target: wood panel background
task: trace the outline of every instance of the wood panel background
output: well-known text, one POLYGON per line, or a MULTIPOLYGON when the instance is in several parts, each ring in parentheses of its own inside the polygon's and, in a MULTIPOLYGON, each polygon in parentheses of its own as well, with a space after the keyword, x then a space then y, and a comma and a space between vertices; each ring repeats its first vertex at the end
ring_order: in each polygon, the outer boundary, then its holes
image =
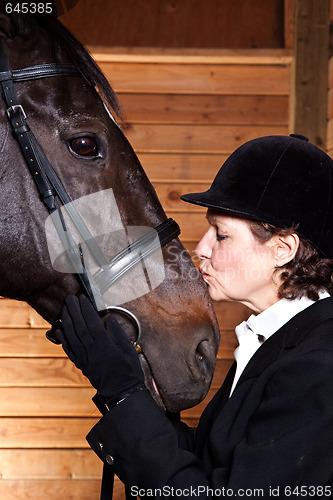
POLYGON ((328 78, 328 98, 327 129, 327 133, 326 148, 330 156, 333 156, 333 56, 329 59, 328 78))
POLYGON ((60 18, 65 25, 70 28, 81 41, 87 45, 100 45, 130 47, 165 47, 238 48, 284 48, 285 25, 284 9, 286 1, 289 5, 291 0, 226 0, 114 0, 79 0, 74 8, 60 18))
MULTIPOLYGON (((182 229, 182 240, 192 256, 194 247, 207 226, 203 209, 180 202, 179 194, 207 188, 227 155, 244 141, 265 134, 288 134, 288 103, 291 54, 287 51, 158 51, 151 49, 144 52, 131 50, 121 52, 94 46, 91 50, 117 92, 125 115, 124 131, 133 145, 168 214, 178 221, 182 229)), ((27 304, 0 299, 0 496, 2 500, 24 499, 45 500, 61 499, 98 500, 102 465, 85 443, 85 435, 100 417, 91 400, 94 391, 86 380, 63 355, 62 350, 45 339, 46 323, 27 304)), ((213 384, 205 401, 197 407, 183 413, 184 420, 194 426, 206 404, 220 385, 232 361, 232 353, 236 345, 233 327, 249 315, 247 308, 234 304, 220 303, 215 306, 221 329, 221 344, 213 384)), ((124 498, 122 485, 117 481, 115 499, 124 498)))

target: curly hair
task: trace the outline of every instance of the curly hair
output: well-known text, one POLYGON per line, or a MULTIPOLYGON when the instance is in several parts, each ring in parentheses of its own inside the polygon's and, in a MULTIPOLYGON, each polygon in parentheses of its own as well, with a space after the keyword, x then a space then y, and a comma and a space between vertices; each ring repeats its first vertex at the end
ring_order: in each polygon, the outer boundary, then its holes
MULTIPOLYGON (((275 269, 281 271, 280 277, 282 281, 278 291, 279 298, 297 299, 305 296, 314 301, 318 300, 320 291, 326 291, 333 296, 333 260, 321 256, 317 249, 309 242, 298 235, 300 241, 298 249, 294 258, 288 263, 275 269)), ((259 242, 264 243, 270 239, 273 235, 285 235, 297 233, 297 226, 286 229, 282 229, 273 225, 262 222, 248 221, 251 232, 259 242)))

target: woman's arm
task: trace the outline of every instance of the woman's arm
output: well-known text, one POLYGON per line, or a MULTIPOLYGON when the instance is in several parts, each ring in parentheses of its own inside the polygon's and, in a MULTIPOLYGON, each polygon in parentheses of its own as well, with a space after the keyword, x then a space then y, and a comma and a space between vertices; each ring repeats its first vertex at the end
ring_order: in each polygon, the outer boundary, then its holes
MULTIPOLYGON (((169 498, 172 488, 178 498, 187 498, 192 490, 193 497, 204 498, 220 497, 227 489, 235 495, 244 496, 244 491, 260 489, 267 498, 273 488, 292 488, 304 486, 311 497, 310 487, 329 487, 333 481, 333 354, 331 334, 312 349, 310 341, 283 355, 256 379, 247 381, 249 390, 244 390, 245 384, 233 393, 232 399, 239 397, 239 392, 243 391, 244 399, 232 416, 228 415, 230 428, 228 436, 224 434, 224 413, 217 414, 207 439, 206 455, 198 458, 193 451, 193 440, 187 441, 188 429, 179 424, 175 426, 158 407, 146 389, 134 392, 111 409, 90 432, 87 438, 90 445, 102 460, 130 487, 145 490, 159 490, 162 497, 169 498), (223 452, 231 440, 233 444, 227 458, 223 452)), ((65 350, 78 368, 82 369, 96 388, 107 399, 116 401, 124 387, 137 386, 142 383, 142 374, 135 350, 119 331, 116 335, 116 343, 108 331, 98 323, 88 306, 79 311, 75 300, 73 309, 71 304, 66 306, 72 319, 64 322, 65 330, 62 339, 65 350), (126 375, 130 367, 128 379, 126 375)), ((279 498, 291 497, 288 493, 279 498)))

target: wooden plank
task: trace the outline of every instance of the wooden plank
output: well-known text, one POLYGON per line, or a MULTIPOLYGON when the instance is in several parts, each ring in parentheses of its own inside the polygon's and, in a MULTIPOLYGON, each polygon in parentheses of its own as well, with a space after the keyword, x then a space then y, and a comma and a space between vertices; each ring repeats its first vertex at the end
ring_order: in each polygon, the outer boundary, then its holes
MULTIPOLYGON (((0 423, 1 449, 10 449, 14 448, 27 449, 31 448, 38 449, 87 449, 88 447, 85 437, 91 429, 98 421, 100 417, 92 418, 41 418, 28 418, 24 417, 16 418, 2 417, 0 423)), ((214 374, 213 385, 204 401, 194 408, 182 412, 182 418, 184 419, 193 417, 198 418, 206 405, 221 384, 229 368, 233 362, 233 358, 231 357, 222 361, 217 361, 216 373, 214 374)))
POLYGON ((0 387, 60 387, 87 387, 92 388, 89 382, 68 358, 65 357, 61 359, 43 358, 0 358, 0 387))
POLYGON ((315 0, 296 0, 295 35, 295 61, 293 66, 290 105, 290 128, 292 133, 301 133, 309 138, 311 142, 324 149, 326 145, 327 86, 328 78, 329 44, 330 0, 323 0, 319 3, 315 0))
MULTIPOLYGON (((45 385, 64 385, 72 383, 73 375, 69 367, 65 366, 65 377, 59 378, 56 374, 48 376, 48 368, 52 360, 46 359, 46 367, 43 366, 35 359, 29 364, 31 358, 47 358, 51 356, 54 358, 63 358, 64 354, 62 349, 58 346, 56 346, 59 351, 53 355, 53 353, 43 351, 43 349, 38 349, 38 344, 34 343, 35 351, 31 353, 30 342, 25 342, 27 336, 24 334, 18 348, 10 343, 3 348, 2 341, 2 332, 0 329, 0 341, 1 351, 0 366, 3 366, 2 373, 7 369, 10 371, 11 363, 16 367, 13 374, 6 373, 0 377, 0 385, 5 386, 10 380, 10 385, 20 386, 31 385, 40 385, 42 378, 45 385), (30 381, 27 385, 27 366, 30 373, 30 381), (36 379, 37 373, 33 368, 38 365, 39 366, 38 375, 38 379, 36 379), (66 374, 69 370, 69 376, 66 374)), ((215 304, 218 319, 225 328, 225 312, 220 312, 220 308, 219 304, 215 304)), ((78 373, 73 376, 79 386, 86 386, 86 379, 78 373)), ((244 317, 237 312, 235 312, 236 324, 238 318, 244 317)), ((193 256, 196 263, 198 265, 197 259, 193 256)), ((53 367, 57 365, 52 362, 53 367)), ((196 243, 192 243, 194 248, 196 243)), ((76 370, 73 366, 72 371, 76 370)), ((193 255, 193 250, 190 254, 193 255)), ((242 319, 237 322, 240 323, 242 319)), ((188 243, 185 245, 188 247, 188 243)))
MULTIPOLYGON (((51 418, 37 417, 2 417, 0 420, 0 449, 10 449, 14 448, 25 449, 33 448, 36 449, 85 449, 89 448, 85 437, 94 425, 99 421, 100 415, 94 417, 80 418, 49 417, 51 418)), ((48 404, 46 399, 45 404, 48 404)))
POLYGON ((210 187, 211 183, 207 184, 194 184, 190 183, 186 184, 184 183, 178 184, 170 182, 155 182, 154 187, 162 204, 163 208, 167 211, 169 210, 195 212, 202 212, 206 210, 201 207, 196 206, 185 202, 180 199, 181 195, 186 193, 206 191, 210 187))
POLYGON ((33 328, 38 328, 45 327, 47 330, 49 327, 49 323, 36 312, 33 308, 29 306, 29 310, 30 326, 33 328))
POLYGON ((231 357, 227 359, 217 359, 216 366, 213 379, 210 390, 214 391, 218 390, 221 386, 227 374, 230 367, 234 360, 234 359, 235 358, 231 357))
POLYGON ((0 327, 2 326, 9 327, 7 326, 14 327, 20 326, 29 327, 31 324, 30 309, 28 305, 23 302, 15 301, 8 299, 0 299, 0 327))
POLYGON ((139 152, 138 156, 148 176, 153 183, 160 180, 173 181, 185 181, 212 182, 220 167, 229 156, 226 154, 218 153, 214 154, 206 153, 192 154, 191 152, 178 154, 170 152, 163 153, 139 152))
MULTIPOLYGON (((46 388, 48 387, 32 388, 28 387, 24 388, 15 388, 0 388, 0 416, 5 417, 14 416, 27 417, 25 416, 48 417, 63 416, 69 417, 76 416, 85 417, 98 416, 98 411, 91 401, 91 397, 95 394, 95 389, 73 388, 46 388)), ((228 354, 229 359, 231 354, 228 354)))
POLYGON ((266 2, 243 0, 239 3, 231 0, 211 0, 207 1, 181 0, 150 0, 149 3, 138 0, 125 1, 117 0, 110 2, 103 0, 80 0, 79 6, 72 1, 58 1, 59 9, 76 6, 60 18, 83 43, 99 44, 111 46, 174 47, 283 47, 283 2, 279 0, 270 0, 266 2))
POLYGON ((29 327, 13 328, 8 328, 0 327, 0 356, 5 357, 63 357, 64 353, 61 347, 48 341, 45 336, 46 328, 33 328, 29 327))
POLYGON ((77 449, 68 450, 44 449, 0 449, 0 475, 1 479, 10 480, 17 480, 28 479, 32 480, 41 479, 54 479, 63 480, 67 479, 100 480, 102 475, 102 470, 103 464, 94 452, 90 449, 85 450, 77 449))
POLYGON ((333 117, 333 88, 330 88, 328 92, 328 101, 327 116, 328 120, 331 120, 333 117))
MULTIPOLYGON (((91 387, 89 382, 68 358, 55 359, 51 358, 40 358, 0 357, 0 387, 60 387, 91 387)), ((217 313, 218 319, 223 325, 224 321, 224 315, 217 306, 217 313)))
POLYGON ((288 134, 287 126, 259 126, 195 125, 131 124, 127 124, 124 132, 136 152, 140 153, 149 151, 152 152, 182 152, 201 153, 205 152, 214 153, 229 154, 246 141, 266 135, 283 134, 288 134))
POLYGON ((286 49, 292 49, 294 45, 294 38, 295 32, 294 34, 295 22, 295 0, 284 0, 284 45, 286 49))
MULTIPOLYGON (((229 330, 221 329, 220 334, 220 343, 219 350, 216 362, 217 364, 221 359, 221 361, 230 360, 234 360, 234 351, 238 345, 238 341, 234 330, 229 330)), ((237 318, 236 323, 237 324, 241 323, 237 318)))
POLYGON ((186 242, 189 240, 193 242, 198 242, 208 229, 208 223, 206 219, 206 211, 198 212, 197 213, 184 211, 184 212, 176 211, 178 212, 168 211, 167 215, 171 216, 177 221, 181 228, 180 241, 186 242))
POLYGON ((2 327, 9 328, 7 327, 17 328, 21 327, 44 328, 48 328, 49 324, 35 311, 30 307, 27 303, 19 301, 15 301, 10 299, 0 298, 0 328, 2 327))
MULTIPOLYGON (((14 370, 14 374, 4 373, 0 378, 0 383, 3 384, 15 376, 15 385, 25 384, 29 379, 29 384, 39 384, 38 380, 34 380, 36 373, 33 367, 39 366, 38 372, 39 376, 43 378, 45 384, 57 381, 62 385, 73 381, 73 376, 77 384, 85 384, 85 380, 70 363, 64 359, 59 360, 59 365, 51 360, 47 359, 42 364, 36 359, 29 362, 29 358, 60 358, 64 358, 64 353, 60 346, 56 346, 45 339, 39 334, 34 336, 36 330, 30 329, 21 329, 17 330, 5 329, 0 331, 0 343, 1 351, 0 366, 6 367, 8 363, 8 371, 10 371, 10 364, 13 363, 14 370), (58 379, 56 374, 51 373, 51 379, 47 374, 51 366, 58 372, 59 366, 64 366, 66 376, 58 379), (17 358, 5 360, 13 357, 17 358), (74 375, 71 371, 75 371, 74 375)), ((222 328, 229 330, 233 329, 235 325, 247 318, 250 314, 250 310, 244 306, 230 303, 223 302, 213 304, 219 321, 222 328)), ((186 242, 185 246, 197 266, 199 261, 194 254, 194 250, 197 244, 196 242, 186 242)))
POLYGON ((246 65, 242 66, 214 64, 203 65, 183 64, 169 64, 159 65, 157 72, 154 64, 144 63, 127 63, 115 62, 109 63, 99 62, 100 67, 112 85, 116 92, 125 92, 195 94, 200 94, 263 95, 280 95, 285 96, 289 94, 289 65, 246 65))
MULTIPOLYGON (((90 383, 74 365, 69 359, 47 359, 1 358, 0 361, 0 387, 5 388, 14 387, 18 388, 31 387, 60 387, 91 387, 90 383)), ((223 330, 223 341, 220 356, 230 356, 230 352, 235 348, 234 343, 233 332, 229 330, 223 330)), ((218 318, 223 322, 223 317, 218 318)))
MULTIPOLYGON (((38 500, 57 500, 61 499, 72 500, 99 500, 100 496, 100 480, 54 480, 50 481, 46 480, 0 480, 0 496, 1 500, 25 500, 29 499, 38 500)), ((114 496, 114 500, 124 499, 122 491, 116 493, 118 497, 114 496)))
POLYGON ((125 63, 174 64, 211 65, 211 64, 226 65, 286 65, 290 64, 293 56, 292 50, 280 49, 258 49, 244 48, 240 49, 226 48, 211 48, 207 49, 198 47, 194 48, 174 48, 170 47, 166 48, 146 47, 121 47, 101 46, 94 45, 89 47, 90 52, 98 64, 118 62, 125 63))
POLYGON ((333 149, 333 119, 329 119, 327 123, 327 128, 326 147, 329 152, 333 149))
POLYGON ((328 87, 330 90, 333 86, 333 57, 330 57, 328 63, 328 87))
POLYGON ((0 388, 0 416, 21 416, 52 417, 56 416, 77 417, 86 417, 97 416, 100 414, 91 400, 96 392, 93 388, 52 388, 44 387, 32 388, 28 387, 22 388, 12 387, 14 388, 0 388))
MULTIPOLYGON (((32 388, 31 387, 19 388, 15 387, 11 388, 0 388, 0 417, 12 417, 26 417, 30 416, 35 417, 84 417, 99 416, 99 413, 91 401, 92 396, 96 393, 94 389, 76 388, 50 388, 46 387, 32 388)), ((227 357, 230 358, 230 352, 227 357)))
POLYGON ((263 125, 288 125, 288 96, 260 95, 243 96, 239 95, 188 95, 166 94, 128 94, 118 94, 119 99, 126 122, 147 123, 176 123, 180 124, 193 123, 200 124, 263 125))
POLYGON ((217 315, 220 319, 220 328, 224 330, 234 330, 235 326, 243 321, 248 319, 252 312, 249 308, 242 304, 224 301, 219 302, 214 302, 214 309, 217 315))

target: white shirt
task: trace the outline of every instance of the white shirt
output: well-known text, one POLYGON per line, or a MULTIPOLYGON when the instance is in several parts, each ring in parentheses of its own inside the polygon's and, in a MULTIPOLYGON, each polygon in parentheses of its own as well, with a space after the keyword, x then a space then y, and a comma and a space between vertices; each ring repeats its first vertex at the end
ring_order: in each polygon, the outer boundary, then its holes
MULTIPOLYGON (((247 321, 244 321, 239 325, 235 329, 239 344, 234 353, 235 360, 237 361, 237 367, 230 395, 231 396, 240 377, 246 366, 254 354, 262 344, 293 317, 314 303, 315 302, 306 297, 292 300, 283 298, 259 314, 252 314, 247 321)), ((328 292, 321 292, 318 298, 323 299, 329 297, 328 292)))

